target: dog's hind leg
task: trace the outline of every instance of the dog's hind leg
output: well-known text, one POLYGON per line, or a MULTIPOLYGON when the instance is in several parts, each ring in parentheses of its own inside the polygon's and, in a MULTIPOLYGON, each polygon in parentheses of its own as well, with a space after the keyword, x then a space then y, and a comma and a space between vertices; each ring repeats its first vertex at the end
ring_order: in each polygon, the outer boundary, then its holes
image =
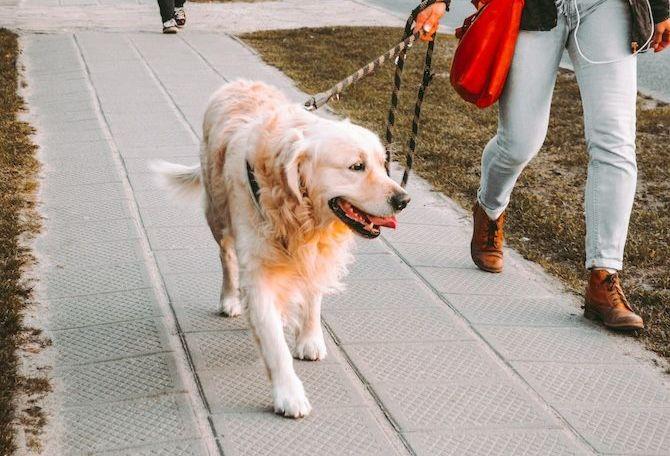
POLYGON ((247 303, 250 323, 271 381, 275 412, 288 417, 297 418, 308 415, 311 409, 304 390, 303 384, 294 371, 292 357, 284 336, 281 316, 276 304, 276 295, 269 289, 263 286, 262 279, 245 288, 245 296, 247 303))
POLYGON ((322 294, 317 294, 309 297, 303 305, 302 312, 302 320, 296 332, 296 357, 300 359, 313 360, 320 360, 325 359, 327 352, 321 322, 321 314, 322 294))
POLYGON ((241 305, 239 297, 239 270, 237 258, 234 247, 234 238, 229 235, 225 234, 219 242, 220 250, 219 254, 221 262, 223 274, 223 278, 220 299, 220 310, 221 314, 231 317, 240 315, 241 311, 241 305))

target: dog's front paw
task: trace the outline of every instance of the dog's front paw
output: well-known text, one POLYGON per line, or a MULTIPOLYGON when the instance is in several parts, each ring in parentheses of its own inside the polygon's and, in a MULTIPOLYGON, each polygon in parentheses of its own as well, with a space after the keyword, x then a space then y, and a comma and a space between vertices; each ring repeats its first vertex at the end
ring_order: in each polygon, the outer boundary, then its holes
POLYGON ((314 333, 297 338, 296 343, 295 352, 296 358, 304 360, 313 360, 313 361, 325 359, 327 353, 325 341, 322 333, 320 330, 318 333, 314 333))
POLYGON ((240 301, 238 297, 232 297, 221 297, 220 302, 220 313, 224 316, 231 317, 235 317, 241 315, 242 307, 240 301))
POLYGON ((274 409, 275 413, 292 418, 300 418, 308 415, 311 411, 311 406, 305 394, 304 388, 299 378, 293 373, 293 377, 281 382, 278 381, 273 387, 274 409))

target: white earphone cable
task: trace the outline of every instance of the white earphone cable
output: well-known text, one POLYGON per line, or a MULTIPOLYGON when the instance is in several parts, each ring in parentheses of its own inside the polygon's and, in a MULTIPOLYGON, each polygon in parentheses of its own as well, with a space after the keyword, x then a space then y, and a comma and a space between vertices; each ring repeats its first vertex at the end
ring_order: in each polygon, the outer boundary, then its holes
MULTIPOLYGON (((573 0, 576 16, 576 23, 574 33, 574 37, 576 48, 580 56, 586 61, 592 64, 607 64, 616 63, 630 57, 628 56, 612 60, 594 61, 585 56, 580 47, 578 40, 578 33, 581 22, 581 19, 577 3, 577 0, 573 0)), ((654 35, 654 26, 651 6, 649 0, 647 0, 647 4, 649 11, 650 19, 652 27, 650 35, 646 42, 635 51, 632 55, 637 55, 651 43, 654 35)))

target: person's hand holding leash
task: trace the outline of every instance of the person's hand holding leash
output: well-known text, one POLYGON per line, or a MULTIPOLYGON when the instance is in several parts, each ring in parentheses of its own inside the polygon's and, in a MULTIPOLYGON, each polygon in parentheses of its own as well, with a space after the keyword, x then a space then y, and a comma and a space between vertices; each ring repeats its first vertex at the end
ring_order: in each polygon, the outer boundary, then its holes
POLYGON ((446 13, 446 4, 443 2, 436 2, 419 13, 416 18, 414 32, 420 32, 420 39, 423 41, 430 41, 434 39, 434 36, 438 29, 440 18, 446 13))
POLYGON ((654 36, 652 40, 651 46, 655 52, 659 52, 663 50, 670 45, 670 19, 666 19, 666 20, 655 25, 655 31, 654 36))

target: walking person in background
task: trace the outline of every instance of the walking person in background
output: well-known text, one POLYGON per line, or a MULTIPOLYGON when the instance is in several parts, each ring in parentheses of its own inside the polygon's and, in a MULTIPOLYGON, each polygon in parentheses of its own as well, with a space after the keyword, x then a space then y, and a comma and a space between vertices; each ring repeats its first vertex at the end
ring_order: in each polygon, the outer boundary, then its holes
MULTIPOLYGON (((648 47, 658 52, 670 45, 669 0, 526 0, 513 60, 499 104, 498 132, 484 149, 481 166, 481 181, 473 211, 474 223, 471 251, 472 260, 481 270, 498 273, 503 271, 503 229, 506 209, 514 186, 523 169, 541 148, 547 132, 553 90, 561 58, 566 47, 573 64, 582 99, 585 133, 589 159, 585 199, 586 225, 586 267, 589 271, 584 310, 587 318, 601 321, 609 328, 627 330, 644 329, 643 319, 636 314, 624 295, 618 271, 622 269, 624 250, 636 186, 637 170, 635 153, 637 78, 637 51, 648 47)), ((416 30, 422 30, 426 40, 431 38, 445 9, 444 4, 436 3, 417 16, 416 30)))
POLYGON ((186 15, 184 7, 185 0, 158 0, 161 17, 163 24, 163 33, 168 34, 173 34, 178 32, 179 28, 183 28, 186 23, 186 15))

